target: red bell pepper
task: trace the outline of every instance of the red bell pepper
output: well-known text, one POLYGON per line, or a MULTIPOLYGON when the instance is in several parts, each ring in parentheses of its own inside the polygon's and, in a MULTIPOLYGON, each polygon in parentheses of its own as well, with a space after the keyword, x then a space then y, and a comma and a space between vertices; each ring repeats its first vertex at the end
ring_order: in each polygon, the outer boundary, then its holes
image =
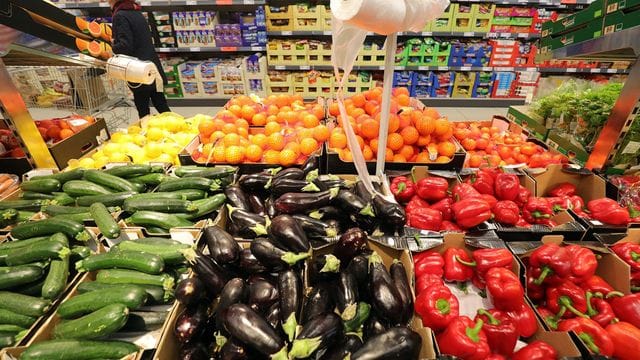
POLYGON ((585 247, 577 245, 569 245, 564 248, 571 256, 571 273, 569 276, 569 280, 573 281, 574 283, 579 284, 585 281, 595 274, 598 264, 597 259, 593 251, 585 247))
POLYGON ((433 202, 434 201, 438 201, 447 197, 447 193, 449 188, 449 184, 447 180, 443 178, 437 177, 428 177, 426 178, 420 179, 416 185, 416 192, 419 197, 425 200, 433 202))
POLYGON ((459 317, 459 303, 456 296, 452 294, 450 290, 446 286, 432 285, 420 293, 416 299, 415 304, 415 310, 422 319, 423 326, 430 328, 435 331, 440 331, 445 329, 455 319, 459 317))
POLYGON ((593 275, 587 279, 579 285, 587 292, 600 293, 606 296, 606 295, 614 291, 613 287, 608 283, 604 279, 597 275, 593 275))
POLYGON ((630 323, 636 327, 640 327, 640 294, 634 294, 622 296, 614 296, 619 294, 614 293, 609 294, 610 299, 611 297, 610 303, 612 307, 617 318, 618 318, 622 321, 630 323))
POLYGON ((416 195, 409 201, 405 207, 405 211, 406 213, 410 213, 420 208, 428 208, 430 207, 429 203, 423 200, 418 196, 416 195))
POLYGON ((520 217, 515 225, 518 227, 528 228, 532 227, 532 224, 528 222, 521 216, 520 217))
POLYGON ((473 271, 470 267, 466 266, 461 262, 459 260, 466 262, 470 262, 471 260, 469 256, 465 250, 460 248, 448 248, 444 253, 444 276, 445 280, 462 282, 470 280, 473 276, 473 271))
POLYGON ((517 175, 511 174, 502 173, 497 175, 495 181, 494 185, 495 195, 497 199, 502 200, 508 200, 513 201, 517 199, 520 189, 520 183, 517 175))
POLYGON ((601 326, 605 327, 611 323, 615 317, 615 315, 612 307, 607 301, 603 299, 603 295, 600 293, 595 294, 590 292, 586 292, 587 310, 587 314, 593 321, 597 322, 601 326))
POLYGON ((425 273, 421 277, 417 277, 416 284, 416 292, 418 295, 422 292, 428 288, 433 285, 440 285, 445 286, 444 281, 441 275, 425 273))
POLYGON ((452 321, 443 333, 439 334, 437 337, 438 346, 442 354, 452 355, 464 360, 484 360, 491 352, 486 335, 482 329, 484 324, 481 319, 474 323, 468 316, 460 316, 452 321))
POLYGON ((638 349, 640 349, 640 329, 630 323, 624 322, 617 322, 606 327, 607 332, 613 341, 614 347, 614 357, 619 360, 638 360, 638 349))
POLYGON ((505 268, 511 268, 513 261, 513 256, 509 250, 502 248, 500 249, 481 249, 475 250, 472 254, 473 261, 467 262, 458 258, 458 260, 467 266, 474 267, 477 273, 483 276, 492 268, 498 267, 505 268))
POLYGON ((412 211, 406 213, 409 226, 419 229, 423 230, 440 231, 441 226, 442 222, 442 215, 440 211, 434 209, 428 208, 419 208, 412 211))
POLYGON ((481 277, 480 277, 478 273, 476 272, 472 278, 471 281, 474 286, 481 290, 485 290, 486 288, 486 284, 485 280, 481 277))
POLYGON ((556 350, 552 346, 545 342, 538 340, 529 344, 512 355, 511 360, 556 360, 558 356, 556 350))
POLYGON ((605 356, 611 356, 614 352, 614 344, 612 339, 605 329, 593 320, 586 318, 577 318, 561 321, 558 327, 558 330, 563 331, 573 331, 578 336, 591 352, 597 354, 605 356))
POLYGON ((535 284, 540 285, 544 283, 549 275, 555 275, 563 279, 571 274, 571 255, 566 250, 566 249, 556 244, 549 243, 541 246, 532 252, 529 262, 534 271, 539 268, 541 271, 540 275, 534 281, 535 284))
POLYGON ((551 205, 554 212, 555 213, 565 210, 567 210, 571 208, 571 202, 569 198, 570 197, 546 197, 547 200, 550 204, 551 205))
POLYGON ((504 356, 497 354, 491 354, 491 355, 484 359, 487 360, 507 360, 504 356))
POLYGON ((494 216, 494 220, 502 224, 515 226, 520 218, 520 209, 516 203, 512 201, 507 200, 503 200, 497 202, 492 209, 494 216))
POLYGON ((635 293, 640 291, 640 271, 632 271, 631 274, 630 278, 630 282, 631 292, 635 293))
POLYGON ((571 209, 575 212, 583 212, 584 207, 585 205, 584 201, 582 197, 578 195, 574 195, 569 197, 569 200, 571 204, 571 209))
POLYGON ((566 182, 558 185, 548 192, 547 196, 554 197, 559 197, 572 196, 576 194, 577 192, 577 187, 573 184, 566 182))
POLYGON ((467 183, 457 183, 452 189, 452 196, 455 201, 458 201, 467 199, 480 197, 481 194, 471 185, 467 183))
POLYGON ((449 197, 446 198, 441 200, 431 205, 430 208, 441 212, 443 221, 444 220, 451 221, 453 218, 453 201, 454 200, 449 197))
POLYGON ((492 352, 508 357, 512 355, 519 336, 516 325, 508 315, 498 310, 489 310, 479 309, 474 320, 476 321, 480 320, 484 321, 483 330, 487 336, 487 340, 492 352))
POLYGON ((494 188, 495 174, 485 170, 481 170, 476 173, 471 175, 468 181, 480 194, 485 194, 494 195, 494 188))
POLYGON ((527 303, 521 305, 519 309, 512 311, 508 311, 507 313, 516 324, 520 336, 525 337, 529 337, 535 334, 538 329, 538 325, 537 318, 534 311, 527 303))
POLYGON ((450 221, 443 220, 441 228, 441 231, 452 232, 463 232, 463 231, 459 226, 454 223, 450 221))
POLYGON ((489 204, 490 208, 493 208, 498 201, 494 196, 486 194, 481 194, 479 198, 483 200, 489 204))
POLYGON ((617 201, 607 198, 600 198, 602 199, 592 200, 587 203, 587 207, 592 217, 592 218, 607 224, 616 225, 626 225, 630 219, 629 211, 625 208, 619 205, 617 201))
POLYGON ((454 217, 458 225, 464 228, 470 228, 478 225, 490 219, 492 215, 491 208, 488 203, 481 199, 475 198, 470 198, 459 201, 453 204, 454 217))
POLYGON ((425 251, 414 255, 414 269, 416 277, 420 277, 424 274, 435 274, 441 277, 444 273, 444 259, 440 253, 433 251, 425 251))
POLYGON ((544 307, 537 307, 538 312, 543 319, 544 321, 551 330, 557 330, 558 326, 558 317, 548 309, 544 307))
POLYGON ((532 195, 530 191, 525 187, 521 185, 520 186, 518 191, 518 195, 514 201, 519 207, 523 207, 531 196, 532 195))
POLYGON ((524 290, 519 280, 518 276, 509 269, 497 267, 495 267, 488 270, 484 278, 487 285, 487 293, 495 308, 499 310, 508 311, 512 311, 521 308, 524 303, 524 290))
POLYGON ((545 224, 553 215, 553 209, 550 203, 544 198, 530 197, 525 205, 523 209, 523 216, 526 221, 532 224, 545 224))
POLYGON ((535 281, 541 272, 539 268, 535 270, 529 266, 526 271, 526 277, 527 281, 526 286, 527 294, 529 298, 536 301, 545 299, 545 291, 542 285, 535 284, 535 281))
POLYGON ((570 281, 565 281, 557 287, 548 288, 546 293, 547 295, 547 307, 559 317, 568 318, 576 316, 581 317, 587 317, 586 312, 587 311, 586 296, 585 291, 570 281))
POLYGON ((637 244, 629 242, 623 243, 618 243, 612 246, 611 248, 614 252, 617 255, 626 263, 631 267, 632 271, 640 271, 640 244, 637 244))
POLYGON ((390 185, 390 189, 393 194, 398 202, 403 203, 409 202, 415 194, 415 185, 413 181, 404 176, 398 176, 393 179, 390 185))

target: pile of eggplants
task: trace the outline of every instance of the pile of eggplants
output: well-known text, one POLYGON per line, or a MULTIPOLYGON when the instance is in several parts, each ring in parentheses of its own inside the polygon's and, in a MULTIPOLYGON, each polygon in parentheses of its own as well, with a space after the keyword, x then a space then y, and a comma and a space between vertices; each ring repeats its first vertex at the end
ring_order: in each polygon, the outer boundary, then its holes
POLYGON ((312 255, 310 243, 298 221, 291 215, 279 215, 273 219, 266 235, 240 245, 231 234, 218 227, 209 227, 203 230, 207 248, 189 256, 193 276, 177 284, 175 297, 184 307, 174 325, 174 335, 181 345, 179 359, 187 360, 214 359, 224 360, 299 359, 341 360, 345 358, 356 359, 418 359, 421 346, 421 337, 407 327, 413 312, 413 297, 403 264, 396 261, 388 270, 378 255, 367 248, 367 234, 359 228, 347 229, 330 252, 312 255))

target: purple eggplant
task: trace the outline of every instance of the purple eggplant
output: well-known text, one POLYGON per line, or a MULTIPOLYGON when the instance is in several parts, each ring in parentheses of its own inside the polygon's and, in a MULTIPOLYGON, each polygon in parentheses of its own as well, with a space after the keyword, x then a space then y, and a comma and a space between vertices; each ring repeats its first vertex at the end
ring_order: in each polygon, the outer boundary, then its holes
POLYGON ((288 169, 281 170, 274 174, 274 182, 278 179, 285 179, 302 180, 304 179, 306 175, 304 171, 302 169, 298 168, 286 168, 288 169))
POLYGON ((317 220, 308 216, 299 214, 295 214, 293 217, 302 227, 306 233, 309 237, 326 238, 333 238, 337 236, 338 232, 338 228, 337 228, 319 220, 317 220))
POLYGON ((263 200, 259 195, 255 194, 250 194, 252 195, 248 195, 248 198, 250 206, 250 211, 261 216, 266 216, 267 214, 266 215, 265 205, 263 200))
POLYGON ((369 278, 371 302, 377 313, 384 319, 388 321, 392 324, 400 324, 403 310, 403 304, 401 296, 398 291, 391 276, 382 262, 382 260, 378 254, 374 252, 369 258, 370 267, 369 274, 369 278))
POLYGON ((347 270, 341 271, 335 284, 335 290, 334 294, 338 311, 341 318, 346 321, 352 320, 356 315, 359 297, 358 294, 358 284, 354 274, 347 270))
POLYGON ((312 182, 308 182, 305 180, 301 180, 285 178, 280 178, 273 181, 271 188, 271 193, 274 197, 278 197, 284 194, 289 193, 297 193, 301 192, 308 193, 316 193, 321 191, 319 187, 312 182))
POLYGON ((254 256, 250 249, 243 249, 240 254, 239 267, 242 272, 246 274, 254 274, 267 272, 269 269, 254 256))
POLYGON ((413 294, 409 283, 404 265, 399 260, 394 260, 394 262, 391 266, 390 273, 396 287, 400 295, 403 306, 401 321, 405 324, 410 320, 413 314, 414 307, 413 294))
POLYGON ((356 352, 363 344, 362 340, 358 335, 350 334, 346 334, 344 338, 337 344, 329 349, 321 358, 320 356, 320 360, 344 360, 349 355, 356 352))
POLYGON ((244 302, 247 298, 249 292, 248 287, 244 280, 240 278, 233 278, 227 282, 222 291, 216 309, 216 325, 219 329, 223 328, 222 320, 226 311, 231 305, 244 302))
POLYGON ((254 275, 249 281, 249 296, 248 303, 252 308, 260 313, 263 313, 279 300, 278 287, 263 277, 254 275))
POLYGON ((229 338, 224 344, 220 350, 217 355, 217 360, 251 360, 251 355, 248 349, 241 343, 233 338, 229 338))
POLYGON ((222 266, 236 263, 239 259, 240 253, 243 250, 234 237, 218 226, 211 226, 204 229, 204 236, 210 255, 218 264, 222 266))
POLYGON ((364 216, 375 217, 375 214, 371 205, 366 203, 357 195, 353 192, 348 190, 340 190, 337 196, 333 200, 340 208, 349 214, 360 215, 364 216))
POLYGON ((302 318, 303 318, 302 324, 305 324, 314 317, 318 315, 334 311, 335 305, 333 299, 331 287, 326 283, 320 283, 313 287, 311 292, 304 302, 302 318))
POLYGON ((228 204, 227 203, 229 220, 232 222, 238 231, 238 235, 247 238, 253 238, 253 237, 267 234, 266 228, 267 224, 267 218, 251 212, 233 207, 228 204))
POLYGON ((340 271, 340 267, 341 263, 338 258, 331 254, 316 256, 313 260, 309 262, 308 271, 308 275, 311 286, 321 281, 331 281, 337 278, 340 271))
POLYGON ((334 313, 325 313, 312 318, 310 321, 303 325, 302 329, 292 344, 291 350, 289 353, 290 358, 297 359, 307 358, 318 350, 329 347, 343 335, 343 327, 342 320, 334 313))
POLYGON ((284 341, 270 325, 257 313, 248 306, 243 304, 234 304, 229 307, 223 319, 224 326, 227 332, 244 344, 262 354, 269 357, 273 360, 283 360, 287 358, 287 347, 284 341))
POLYGON ((175 298, 181 303, 187 307, 189 307, 197 304, 206 297, 206 292, 204 283, 197 277, 191 277, 182 280, 178 283, 175 289, 175 298))
POLYGON ((184 344, 180 350, 179 356, 178 360, 209 360, 210 356, 209 357, 209 352, 206 346, 200 342, 196 342, 194 343, 190 343, 184 344))
POLYGON ((348 264, 352 258, 356 256, 367 249, 367 234, 359 228, 351 228, 344 233, 336 244, 333 253, 337 257, 346 264, 348 264))
POLYGON ((331 189, 329 190, 317 193, 288 193, 281 196, 275 201, 275 208, 280 213, 287 214, 304 213, 310 210, 319 208, 328 205, 331 201, 338 193, 338 189, 331 189))
POLYGON ((282 332, 281 321, 281 312, 280 305, 277 301, 267 310, 265 315, 265 319, 269 324, 273 328, 282 335, 284 335, 284 332, 282 332))
POLYGON ((324 206, 310 212, 309 215, 312 218, 319 220, 326 221, 331 219, 340 220, 344 219, 345 215, 342 210, 334 206, 324 206))
POLYGON ((309 174, 310 172, 314 171, 318 171, 319 167, 319 157, 317 156, 310 156, 305 162, 302 166, 301 169, 305 175, 305 176, 309 174))
POLYGON ((369 338, 380 334, 386 332, 388 327, 384 321, 380 319, 377 315, 371 314, 365 322, 364 327, 364 332, 365 338, 369 338))
POLYGON ((357 181, 359 182, 356 182, 353 188, 354 193, 357 195, 366 203, 370 203, 372 198, 371 194, 367 189, 362 181, 357 181))
POLYGON ((191 308, 186 308, 178 317, 175 322, 174 331, 176 338, 180 343, 186 343, 198 337, 205 329, 208 317, 207 316, 207 308, 203 305, 202 305, 191 308))
POLYGON ((364 283, 368 280, 369 264, 369 260, 364 255, 359 255, 352 258, 348 265, 347 269, 354 274, 358 283, 364 283))
POLYGON ((248 192, 263 192, 267 190, 272 182, 273 176, 270 174, 262 172, 264 173, 250 174, 241 176, 238 182, 243 189, 248 192))
POLYGON ((198 250, 190 248, 182 251, 183 255, 190 265, 192 270, 198 275, 199 279, 205 283, 207 292, 210 298, 215 298, 222 290, 227 281, 227 275, 224 269, 214 262, 213 259, 208 256, 203 254, 198 250))
POLYGON ((350 359, 355 360, 387 360, 398 359, 415 360, 419 359, 422 342, 420 335, 406 327, 394 327, 381 334, 368 339, 366 343, 357 351, 351 355, 350 359))
POLYGON ((304 230, 297 220, 291 216, 287 215, 279 215, 271 220, 271 223, 268 229, 268 234, 271 239, 282 245, 291 251, 301 253, 310 251, 310 245, 304 230))
POLYGON ((392 225, 398 227, 404 226, 406 222, 406 215, 403 207, 397 203, 389 201, 381 196, 377 195, 372 198, 372 203, 377 217, 387 224, 392 225))
POLYGON ((235 184, 225 187, 224 193, 227 199, 227 203, 232 205, 233 207, 241 209, 248 211, 251 211, 250 204, 247 195, 244 191, 240 185, 235 184))
POLYGON ((257 238, 251 242, 250 248, 252 253, 262 264, 275 270, 284 269, 294 265, 300 261, 310 257, 310 252, 300 253, 296 253, 287 251, 269 239, 263 238, 257 238))
POLYGON ((293 341, 296 329, 299 323, 302 304, 303 288, 301 279, 297 272, 291 269, 280 272, 278 276, 278 292, 280 296, 279 298, 280 318, 284 332, 287 334, 289 341, 293 341))

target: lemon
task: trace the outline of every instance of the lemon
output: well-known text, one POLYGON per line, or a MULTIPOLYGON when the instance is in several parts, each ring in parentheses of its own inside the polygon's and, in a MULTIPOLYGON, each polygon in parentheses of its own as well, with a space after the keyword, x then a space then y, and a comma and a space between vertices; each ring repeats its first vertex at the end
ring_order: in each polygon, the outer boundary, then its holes
POLYGON ((116 132, 111 135, 111 140, 116 143, 120 143, 121 141, 121 139, 125 134, 121 132, 116 132))
POLYGON ((105 156, 95 159, 95 164, 94 164, 96 168, 101 168, 105 166, 110 161, 109 157, 105 156))
POLYGON ((133 136, 133 143, 135 143, 137 145, 142 146, 146 144, 146 140, 147 140, 145 136, 140 134, 136 134, 134 135, 133 136))
POLYGON ((79 161, 79 166, 85 168, 91 169, 96 167, 94 159, 90 158, 84 158, 79 161))
POLYGON ((98 159, 106 156, 104 152, 102 150, 98 150, 91 156, 94 160, 98 160, 98 159))
POLYGON ((174 144, 164 144, 163 143, 162 148, 163 153, 169 155, 173 157, 177 156, 180 151, 180 147, 174 144))
POLYGON ((102 150, 106 156, 109 156, 114 153, 119 152, 120 152, 120 148, 119 144, 114 143, 110 142, 111 143, 107 143, 102 150))
POLYGON ((121 152, 116 152, 112 154, 109 157, 110 162, 128 162, 130 161, 129 157, 125 154, 121 152))
POLYGON ((127 133, 131 135, 141 134, 142 130, 139 126, 136 125, 132 125, 127 128, 127 133))
POLYGON ((164 133, 161 129, 157 128, 151 128, 147 130, 146 136, 148 140, 153 141, 159 141, 164 138, 164 133))
POLYGON ((68 165, 69 169, 73 169, 79 167, 79 160, 75 159, 71 159, 68 161, 68 165))
POLYGON ((173 163, 174 163, 174 157, 170 155, 165 153, 166 154, 162 154, 156 158, 156 161, 160 162, 173 163))
POLYGON ((162 153, 162 146, 156 143, 149 143, 144 146, 144 154, 147 158, 154 159, 161 155, 162 153))

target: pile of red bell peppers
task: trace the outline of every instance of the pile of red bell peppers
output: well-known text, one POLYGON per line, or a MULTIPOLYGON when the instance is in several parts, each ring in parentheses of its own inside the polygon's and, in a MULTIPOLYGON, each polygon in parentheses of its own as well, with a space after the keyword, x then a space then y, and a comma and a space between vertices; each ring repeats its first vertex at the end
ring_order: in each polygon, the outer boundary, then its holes
POLYGON ((543 341, 535 341, 514 353, 517 339, 530 337, 537 331, 538 325, 535 314, 525 300, 524 289, 517 275, 512 272, 513 256, 507 249, 476 249, 471 255, 464 249, 450 248, 441 253, 431 250, 414 255, 416 282, 415 312, 422 318, 423 325, 430 328, 435 332, 440 352, 465 360, 487 359, 494 360, 504 359, 523 360, 537 359, 542 360, 557 359, 557 352, 553 347, 543 341), (493 309, 478 309, 474 319, 460 315, 460 304, 458 299, 450 290, 444 282, 465 283, 469 281, 482 289, 493 304, 493 309))
POLYGON ((602 278, 595 274, 598 266, 597 255, 588 248, 574 244, 565 246, 549 243, 539 247, 523 259, 527 265, 527 295, 537 304, 537 310, 551 329, 562 331, 573 331, 582 341, 592 353, 607 356, 614 356, 619 359, 637 359, 640 344, 640 294, 625 295, 617 291, 602 278))
POLYGON ((630 289, 632 293, 640 292, 640 244, 629 242, 620 242, 622 243, 617 243, 611 246, 611 250, 621 259, 630 266, 631 271, 630 284, 630 289))

